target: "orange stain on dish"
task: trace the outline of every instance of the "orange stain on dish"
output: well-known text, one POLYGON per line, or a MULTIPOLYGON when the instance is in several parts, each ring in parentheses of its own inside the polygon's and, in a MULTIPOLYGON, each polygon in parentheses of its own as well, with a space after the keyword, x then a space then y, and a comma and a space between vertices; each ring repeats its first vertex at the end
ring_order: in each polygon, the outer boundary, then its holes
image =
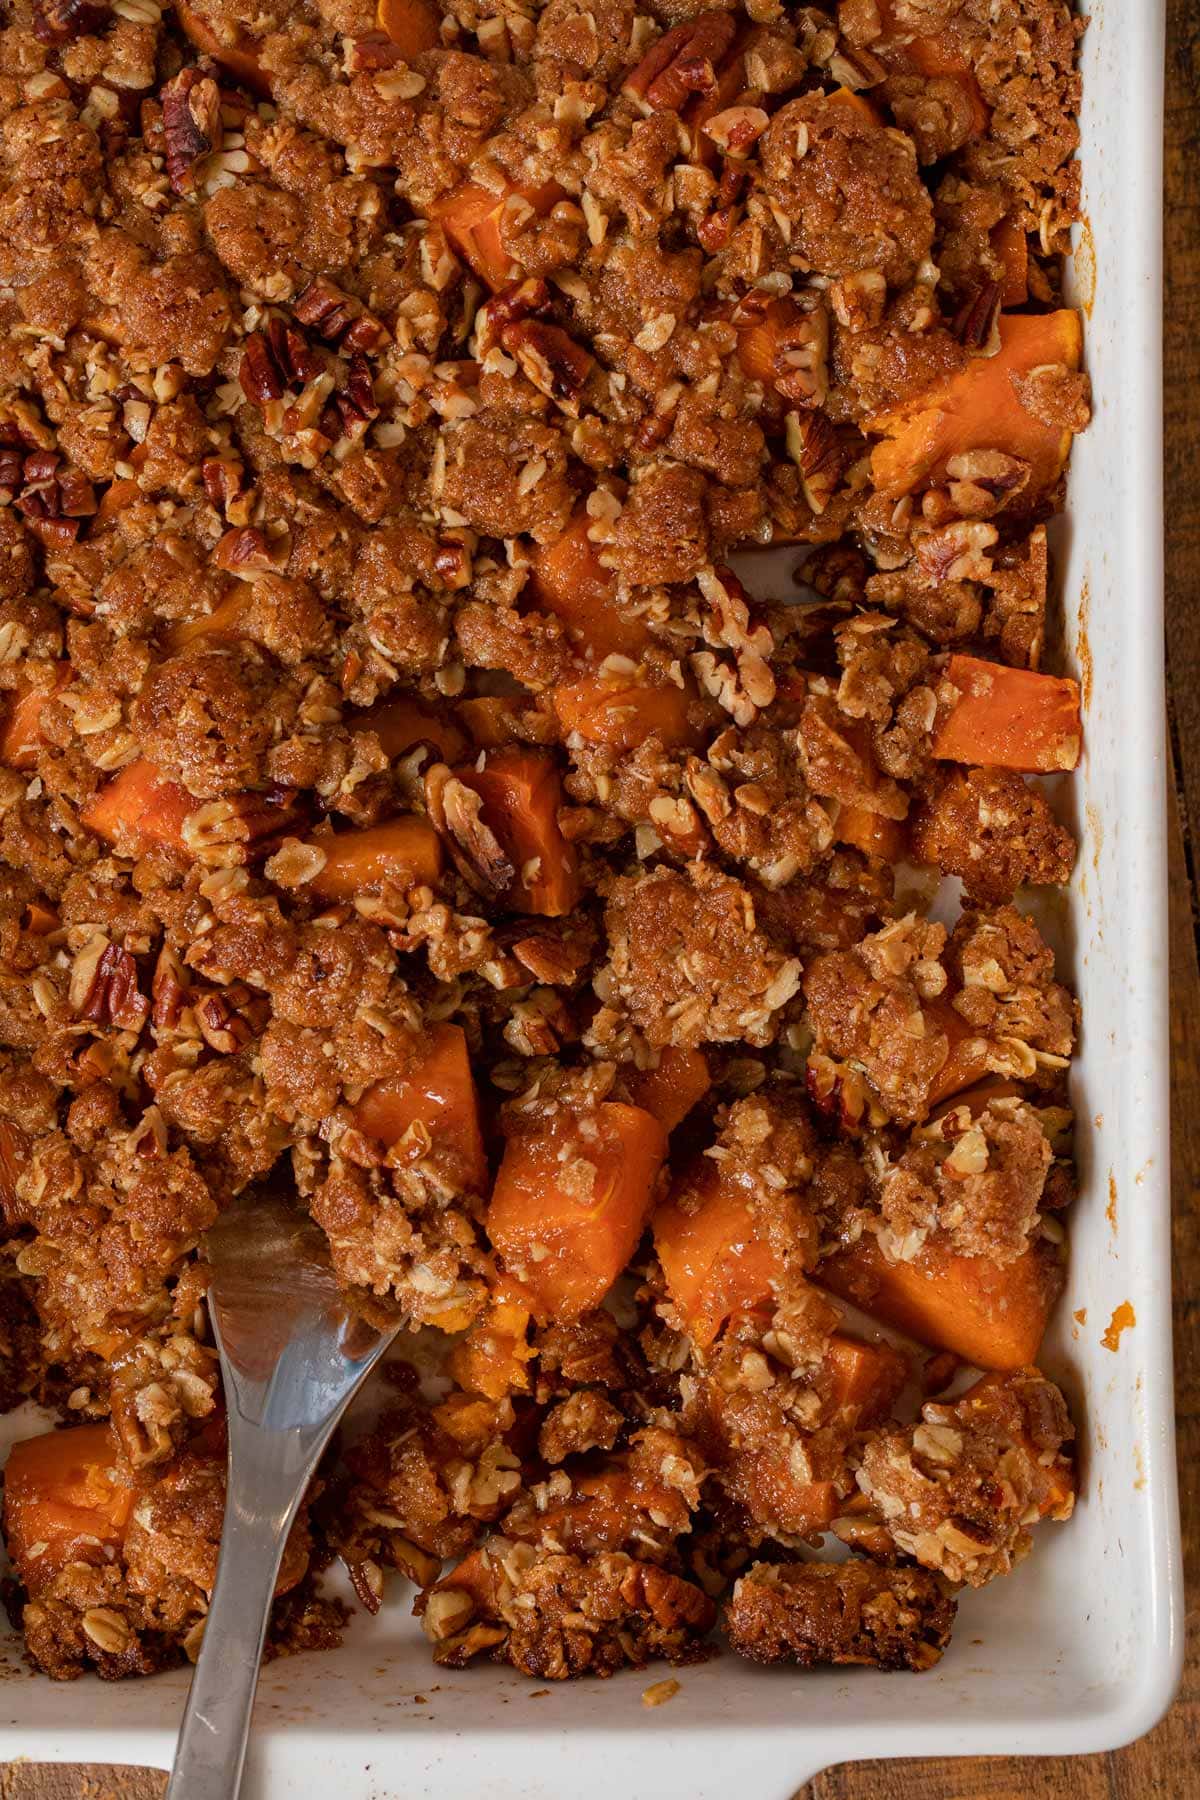
POLYGON ((1118 1196, 1114 1174, 1110 1171, 1108 1179, 1108 1188, 1109 1198, 1105 1211, 1105 1215, 1111 1228, 1115 1232, 1118 1226, 1117 1213, 1117 1204, 1118 1196))
POLYGON ((1083 1307, 1074 1312, 1073 1317, 1080 1326, 1086 1325, 1087 1319, 1087 1308, 1083 1307))
POLYGON ((1081 694, 1084 712, 1090 709, 1094 679, 1094 667, 1089 634, 1090 602, 1090 585, 1086 576, 1082 582, 1077 612, 1078 632, 1075 654, 1078 663, 1081 694))
POLYGON ((1096 297, 1097 275, 1097 261, 1093 231, 1088 217, 1085 212, 1080 219, 1079 236, 1073 252, 1074 271, 1078 288, 1077 298, 1089 320, 1092 316, 1096 297))
POLYGON ((1109 1324, 1101 1338, 1102 1346, 1115 1353, 1119 1349, 1121 1334, 1136 1325, 1136 1315, 1131 1304, 1125 1300, 1113 1311, 1109 1324))

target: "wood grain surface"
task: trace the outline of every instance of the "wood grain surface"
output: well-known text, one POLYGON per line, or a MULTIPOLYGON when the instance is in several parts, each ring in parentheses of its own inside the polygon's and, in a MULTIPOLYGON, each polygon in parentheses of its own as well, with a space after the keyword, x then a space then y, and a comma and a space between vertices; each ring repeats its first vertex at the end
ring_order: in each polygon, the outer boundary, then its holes
MULTIPOLYGON (((1176 1391, 1189 1646, 1181 1690, 1167 1719, 1139 1743, 1109 1755, 1083 1758, 918 1760, 848 1764, 817 1777, 795 1800, 1181 1800, 1200 1793, 1200 1232, 1196 1202, 1200 1188, 1200 755, 1200 377, 1200 0, 1168 0, 1166 147, 1166 254, 1165 367, 1167 519, 1167 634, 1171 753, 1175 784, 1171 837, 1171 942, 1176 1391)), ((166 1777, 146 1769, 41 1765, 26 1761, 0 1766, 0 1800, 161 1800, 166 1777)))

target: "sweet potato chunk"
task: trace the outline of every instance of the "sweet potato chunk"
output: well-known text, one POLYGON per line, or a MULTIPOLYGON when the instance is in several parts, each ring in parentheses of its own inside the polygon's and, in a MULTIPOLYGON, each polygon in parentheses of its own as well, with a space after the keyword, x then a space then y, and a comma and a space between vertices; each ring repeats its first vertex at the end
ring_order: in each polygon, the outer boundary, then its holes
POLYGON ((420 741, 431 743, 442 760, 453 763, 468 751, 468 739, 454 719, 407 695, 387 700, 350 720, 352 728, 372 731, 377 735, 384 753, 390 758, 398 758, 420 741))
POLYGON ((888 1263, 872 1236, 864 1236, 856 1246, 825 1258, 812 1274, 814 1281, 931 1348, 949 1350, 984 1369, 1013 1370, 1035 1361, 1052 1306, 1062 1287, 1061 1263, 1048 1244, 1038 1243, 1014 1261, 1002 1267, 985 1258, 964 1257, 948 1250, 943 1239, 934 1235, 911 1261, 888 1263))
POLYGON ((140 759, 120 771, 94 798, 81 814, 84 825, 125 854, 140 855, 159 845, 180 851, 184 850, 183 823, 200 804, 183 786, 163 778, 150 762, 140 759))
POLYGON ((70 667, 64 663, 58 666, 56 678, 50 687, 21 686, 5 697, 0 715, 0 763, 17 770, 24 771, 35 768, 41 742, 40 720, 44 706, 70 679, 70 667))
MULTIPOLYGON (((1064 1520, 1070 1517, 1074 1507, 1076 1495, 1075 1470, 1065 1456, 1060 1455, 1049 1461, 1043 1459, 1038 1446, 1027 1432, 1020 1432, 1017 1439, 1029 1457, 1038 1464, 1047 1485, 1047 1491, 1038 1509, 1040 1517, 1064 1520)), ((961 1395, 956 1403, 956 1409, 965 1424, 970 1425, 977 1410, 985 1413, 990 1407, 993 1393, 1005 1387, 1005 1377, 1003 1372, 992 1372, 983 1376, 961 1395)), ((1030 1369, 1025 1372, 1037 1382, 1042 1379, 1038 1370, 1030 1369)))
POLYGON ((667 1135, 657 1120, 641 1108, 609 1100, 579 1120, 565 1113, 553 1122, 510 1137, 496 1180, 487 1219, 488 1235, 538 1318, 558 1322, 574 1321, 599 1304, 634 1252, 652 1206, 655 1183, 666 1153, 667 1135))
POLYGON ((665 748, 699 747, 702 735, 689 718, 690 694, 674 684, 655 685, 630 679, 612 680, 596 674, 555 690, 553 705, 564 733, 577 732, 586 742, 606 745, 619 751, 635 749, 652 736, 657 736, 665 748))
POLYGON ((407 814, 372 827, 340 833, 317 841, 326 858, 323 868, 308 884, 308 891, 322 900, 340 901, 351 900, 359 893, 387 881, 407 887, 435 883, 442 867, 441 847, 435 831, 423 818, 407 814))
POLYGON ((712 1344, 730 1317, 772 1304, 772 1281, 780 1271, 771 1246, 756 1236, 753 1212, 745 1193, 734 1181, 722 1180, 719 1165, 703 1157, 687 1172, 666 1203, 657 1209, 653 1221, 654 1240, 669 1294, 690 1336, 702 1348, 712 1344))
POLYGON ((1075 769, 1081 748, 1080 688, 1074 680, 1037 673, 955 653, 948 660, 941 688, 939 711, 931 742, 932 753, 938 759, 1031 773, 1075 769))
POLYGON ((563 190, 553 181, 528 190, 512 185, 503 195, 476 183, 465 182, 434 208, 434 216, 442 225, 449 239, 476 275, 495 291, 503 287, 519 273, 518 266, 504 250, 501 238, 501 223, 506 206, 514 196, 525 202, 535 215, 546 215, 563 196, 563 190))
POLYGON ((513 700, 500 696, 480 696, 459 702, 457 712, 475 748, 492 749, 512 744, 517 736, 513 700))
POLYGON ((192 620, 178 622, 169 628, 162 638, 168 653, 174 654, 198 639, 204 637, 237 637, 243 635, 243 627, 251 605, 251 596, 241 584, 209 613, 192 620))
POLYGON ((907 830, 904 822, 888 818, 864 806, 856 805, 841 805, 834 828, 836 841, 857 848, 865 854, 893 863, 903 859, 907 846, 907 830))
POLYGON ((711 1077, 707 1061, 701 1050, 668 1046, 662 1050, 657 1068, 640 1071, 629 1078, 628 1087, 634 1102, 652 1114, 669 1134, 710 1090, 711 1077))
POLYGON ((974 358, 959 373, 925 391, 896 411, 874 416, 867 428, 884 436, 871 455, 871 475, 880 492, 897 498, 944 476, 949 459, 973 450, 999 450, 1029 465, 1030 477, 1021 499, 1024 505, 1051 487, 1063 470, 1070 450, 1071 432, 1044 423, 1023 407, 1013 381, 1044 365, 1063 365, 1072 372, 1080 368, 1082 342, 1079 313, 1068 309, 1041 315, 1002 315, 999 321, 1000 347, 995 356, 974 358))
POLYGON ((358 1128, 391 1148, 414 1124, 425 1128, 436 1147, 450 1145, 461 1165, 463 1186, 478 1192, 487 1184, 487 1166, 479 1115, 478 1101, 465 1035, 459 1026, 441 1022, 430 1027, 425 1048, 404 1073, 386 1077, 368 1088, 353 1110, 358 1128))
POLYGON ((496 1401, 527 1391, 530 1385, 528 1365, 535 1355, 535 1348, 527 1341, 530 1313, 527 1306, 500 1293, 451 1352, 447 1360, 447 1372, 463 1391, 496 1401))
POLYGON ((587 534, 591 521, 585 510, 575 514, 562 535, 552 543, 535 548, 525 591, 534 606, 561 619, 573 637, 600 659, 613 653, 637 657, 645 647, 650 635, 641 617, 625 615, 615 603, 616 575, 600 562, 598 550, 587 534))
POLYGON ((401 53, 405 61, 412 62, 419 54, 440 46, 440 11, 426 0, 378 0, 376 16, 378 28, 401 53))
POLYGON ((230 41, 226 41, 206 16, 202 2, 199 7, 188 0, 176 0, 175 12, 180 28, 192 44, 204 54, 210 56, 236 80, 257 93, 270 95, 270 81, 261 63, 259 44, 249 34, 238 31, 230 32, 230 41))
POLYGON ((858 1425, 875 1423, 888 1415, 908 1376, 908 1360, 898 1349, 886 1343, 870 1343, 847 1334, 835 1333, 829 1343, 825 1359, 832 1373, 834 1401, 839 1408, 856 1408, 858 1425))
POLYGON ((4 1532, 9 1554, 22 1583, 33 1596, 68 1564, 74 1561, 102 1563, 122 1543, 133 1502, 133 1490, 122 1467, 115 1434, 106 1422, 53 1431, 15 1443, 4 1470, 4 1532))
POLYGON ((991 231, 990 237, 992 248, 1002 261, 1004 268, 1000 297, 1002 307, 1007 308, 1024 305, 1028 299, 1028 237, 1023 227, 1011 217, 1007 217, 991 231))
POLYGON ((487 754, 484 768, 469 766, 454 771, 459 779, 482 798, 481 818, 502 846, 517 875, 505 899, 514 910, 555 918, 572 912, 582 893, 576 854, 558 826, 558 811, 563 802, 559 773, 553 759, 542 753, 514 745, 487 754))

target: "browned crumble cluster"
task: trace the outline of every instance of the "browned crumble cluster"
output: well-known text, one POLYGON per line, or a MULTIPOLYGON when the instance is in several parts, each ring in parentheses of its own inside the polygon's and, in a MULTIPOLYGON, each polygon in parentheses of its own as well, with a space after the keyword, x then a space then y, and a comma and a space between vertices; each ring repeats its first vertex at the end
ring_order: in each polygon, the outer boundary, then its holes
POLYGON ((477 5, 471 0, 12 0, 0 52, 0 1403, 41 1402, 62 1426, 17 1444, 4 1478, 10 1612, 50 1677, 141 1675, 197 1654, 213 1583, 224 1495, 224 1400, 206 1312, 202 1236, 235 1193, 288 1177, 365 1312, 425 1333, 367 1432, 322 1472, 288 1541, 269 1640, 275 1653, 336 1644, 347 1619, 318 1578, 339 1557, 368 1612, 399 1574, 441 1665, 489 1655, 541 1680, 708 1656, 715 1625, 750 1659, 927 1669, 949 1641, 957 1588, 1003 1575, 1074 1498, 1067 1405, 1035 1360, 1061 1282, 1073 1119, 1065 1097, 1077 1009, 1018 890, 1069 880, 1076 847, 1035 778, 1072 769, 1081 749, 1078 686, 1042 668, 1049 576, 1046 533, 1089 402, 1077 315, 1061 303, 1060 264, 1078 208, 1076 18, 1066 0, 646 0, 477 5), (924 1363, 842 1312, 845 1299, 929 1352, 924 1363), (926 916, 939 875, 962 883, 956 922, 926 916), (796 583, 755 571, 755 552, 793 545, 796 583), (431 1397, 416 1375, 438 1348, 443 1378, 431 1397))

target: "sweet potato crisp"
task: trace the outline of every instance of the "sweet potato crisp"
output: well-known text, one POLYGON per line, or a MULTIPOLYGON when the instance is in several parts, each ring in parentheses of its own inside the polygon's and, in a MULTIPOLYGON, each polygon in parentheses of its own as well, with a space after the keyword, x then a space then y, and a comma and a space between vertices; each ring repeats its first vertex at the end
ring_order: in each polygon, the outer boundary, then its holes
POLYGON ((744 1657, 927 1669, 949 1641, 957 1591, 1006 1573, 1075 1496, 1066 1402, 1035 1365, 1061 1272, 1073 1180, 1067 1083, 1077 1008, 1018 892, 1069 879, 1076 845, 1031 777, 1071 769, 1080 755, 1079 687, 1046 667, 1047 531, 1089 403, 1078 314, 1061 303, 1060 262, 1078 208, 1076 18, 1064 0, 743 0, 202 0, 10 0, 0 58, 0 1388, 56 1416, 12 1452, 4 1492, 10 1611, 48 1676, 144 1674, 197 1654, 214 1577, 224 1491, 223 1398, 205 1308, 204 1231, 234 1194, 285 1182, 324 1230, 339 1279, 367 1311, 421 1333, 379 1383, 378 1420, 331 1458, 288 1544, 271 1631, 276 1651, 331 1645, 351 1622, 318 1578, 340 1558, 363 1608, 415 1604, 438 1664, 492 1656, 541 1680, 711 1655, 716 1629, 744 1657))

